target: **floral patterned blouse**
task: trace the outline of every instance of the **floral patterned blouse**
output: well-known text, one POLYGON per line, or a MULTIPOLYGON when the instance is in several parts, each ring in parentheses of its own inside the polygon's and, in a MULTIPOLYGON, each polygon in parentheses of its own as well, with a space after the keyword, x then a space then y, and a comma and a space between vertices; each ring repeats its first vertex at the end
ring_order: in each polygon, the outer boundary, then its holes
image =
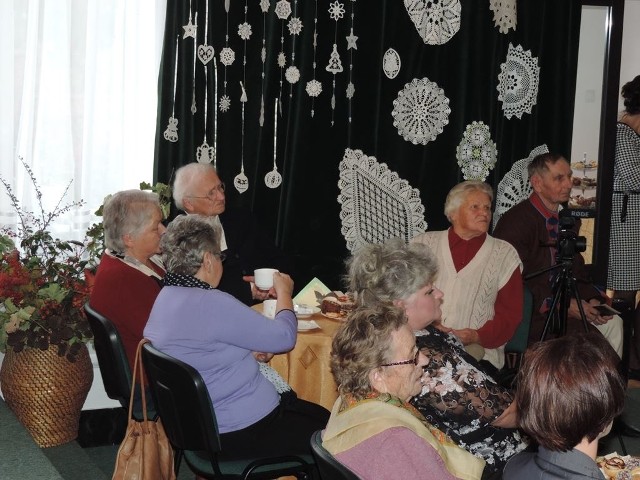
POLYGON ((460 446, 486 461, 485 471, 500 472, 510 457, 527 447, 527 439, 518 430, 498 428, 490 425, 513 401, 512 393, 499 385, 488 375, 484 373, 475 359, 468 354, 455 336, 444 333, 431 326, 415 334, 417 345, 430 361, 424 368, 424 385, 421 393, 410 401, 425 417, 430 423, 447 434, 460 446))

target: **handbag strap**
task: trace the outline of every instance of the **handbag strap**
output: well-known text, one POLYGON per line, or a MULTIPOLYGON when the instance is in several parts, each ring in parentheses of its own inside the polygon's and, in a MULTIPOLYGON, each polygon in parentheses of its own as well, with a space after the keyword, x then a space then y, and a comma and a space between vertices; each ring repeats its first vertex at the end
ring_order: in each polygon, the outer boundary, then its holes
POLYGON ((147 408, 144 384, 144 371, 141 358, 141 349, 144 344, 149 343, 149 339, 143 338, 139 343, 136 350, 133 373, 128 416, 129 414, 129 419, 133 418, 133 405, 135 394, 136 378, 138 370, 140 374, 140 384, 142 403, 143 421, 147 423, 147 408))

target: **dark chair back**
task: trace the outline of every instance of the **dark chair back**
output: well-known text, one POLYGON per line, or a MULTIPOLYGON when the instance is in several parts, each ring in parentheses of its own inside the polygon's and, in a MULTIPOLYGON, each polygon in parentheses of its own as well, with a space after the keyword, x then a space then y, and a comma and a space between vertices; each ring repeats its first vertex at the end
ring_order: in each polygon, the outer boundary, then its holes
POLYGON ((359 480, 359 477, 350 470, 344 465, 335 459, 336 458, 322 446, 322 442, 321 431, 319 430, 314 432, 311 438, 311 446, 313 455, 322 480, 359 480))
POLYGON ((110 398, 119 401, 124 408, 128 409, 131 391, 132 374, 120 335, 111 321, 93 309, 87 301, 84 307, 94 338, 94 343, 105 391, 110 398))
MULTIPOLYGON (((150 342, 142 346, 142 360, 155 404, 170 442, 178 450, 202 451, 215 457, 221 449, 217 423, 206 385, 198 371, 189 365, 154 348, 150 342)), ((212 460, 212 466, 216 474, 221 475, 216 462, 212 460)))
POLYGON ((258 458, 245 458, 241 460, 225 459, 221 447, 217 422, 207 387, 198 371, 189 365, 154 348, 150 342, 142 346, 142 359, 151 392, 166 433, 176 452, 175 469, 178 473, 182 454, 189 466, 197 475, 209 478, 242 479, 271 479, 294 474, 298 478, 308 478, 315 469, 311 455, 258 458))
POLYGON ((521 322, 512 337, 505 346, 505 352, 508 368, 518 368, 522 357, 528 345, 528 340, 533 310, 533 298, 531 290, 525 285, 523 288, 523 310, 521 322))

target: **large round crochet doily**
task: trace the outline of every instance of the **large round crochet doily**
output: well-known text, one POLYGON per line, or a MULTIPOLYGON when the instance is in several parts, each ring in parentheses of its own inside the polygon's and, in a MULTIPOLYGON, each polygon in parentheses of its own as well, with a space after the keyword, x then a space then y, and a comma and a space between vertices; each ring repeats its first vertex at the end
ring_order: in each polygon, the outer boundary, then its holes
POLYGON ((549 152, 547 145, 543 144, 534 148, 530 153, 528 157, 517 161, 513 164, 510 170, 499 183, 496 194, 496 205, 493 217, 493 225, 494 229, 501 216, 513 206, 528 198, 532 192, 532 188, 528 176, 528 166, 535 156, 540 154, 549 152))
POLYGON ((505 117, 509 119, 514 115, 519 118, 525 113, 531 113, 532 108, 537 102, 540 69, 536 58, 532 56, 530 51, 525 51, 519 44, 516 48, 510 43, 506 60, 501 66, 501 71, 498 77, 498 84, 497 89, 499 93, 498 98, 502 103, 502 107, 505 117))
POLYGON ((392 115, 394 120, 393 125, 398 129, 398 133, 406 140, 416 144, 421 144, 425 145, 430 141, 434 140, 448 122, 448 117, 451 111, 449 107, 449 100, 444 94, 444 90, 426 77, 421 79, 414 79, 405 85, 404 89, 399 92, 397 99, 393 101, 392 115))
POLYGON ((338 200, 342 207, 340 215, 342 226, 341 231, 346 241, 348 249, 353 252, 363 245, 369 243, 379 244, 391 238, 398 237, 402 238, 407 242, 416 235, 426 231, 427 225, 424 216, 425 208, 421 203, 418 189, 411 187, 407 181, 399 178, 398 174, 389 170, 386 164, 377 162, 375 157, 366 156, 361 150, 346 149, 344 157, 339 166, 340 174, 338 185, 340 192, 338 200))
POLYGON ((491 140, 489 128, 485 123, 475 121, 467 126, 462 139, 456 150, 456 156, 458 160, 458 164, 461 168, 465 180, 480 180, 484 181, 489 174, 489 171, 494 167, 497 160, 497 151, 496 144, 491 140))
POLYGON ((405 7, 420 36, 426 44, 435 45, 440 45, 445 43, 451 39, 458 31, 460 27, 461 9, 461 5, 459 0, 404 0, 405 7))

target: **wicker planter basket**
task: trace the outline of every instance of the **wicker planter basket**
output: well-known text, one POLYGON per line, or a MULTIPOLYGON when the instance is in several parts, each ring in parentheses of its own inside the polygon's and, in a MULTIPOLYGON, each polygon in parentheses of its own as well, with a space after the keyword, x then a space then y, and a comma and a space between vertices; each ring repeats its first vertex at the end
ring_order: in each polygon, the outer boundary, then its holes
POLYGON ((64 357, 57 356, 57 347, 51 347, 47 350, 28 348, 17 354, 8 348, 0 372, 0 384, 6 403, 30 433, 39 447, 50 447, 64 444, 77 438, 81 410, 93 380, 93 367, 85 345, 74 363, 70 362, 64 357))

